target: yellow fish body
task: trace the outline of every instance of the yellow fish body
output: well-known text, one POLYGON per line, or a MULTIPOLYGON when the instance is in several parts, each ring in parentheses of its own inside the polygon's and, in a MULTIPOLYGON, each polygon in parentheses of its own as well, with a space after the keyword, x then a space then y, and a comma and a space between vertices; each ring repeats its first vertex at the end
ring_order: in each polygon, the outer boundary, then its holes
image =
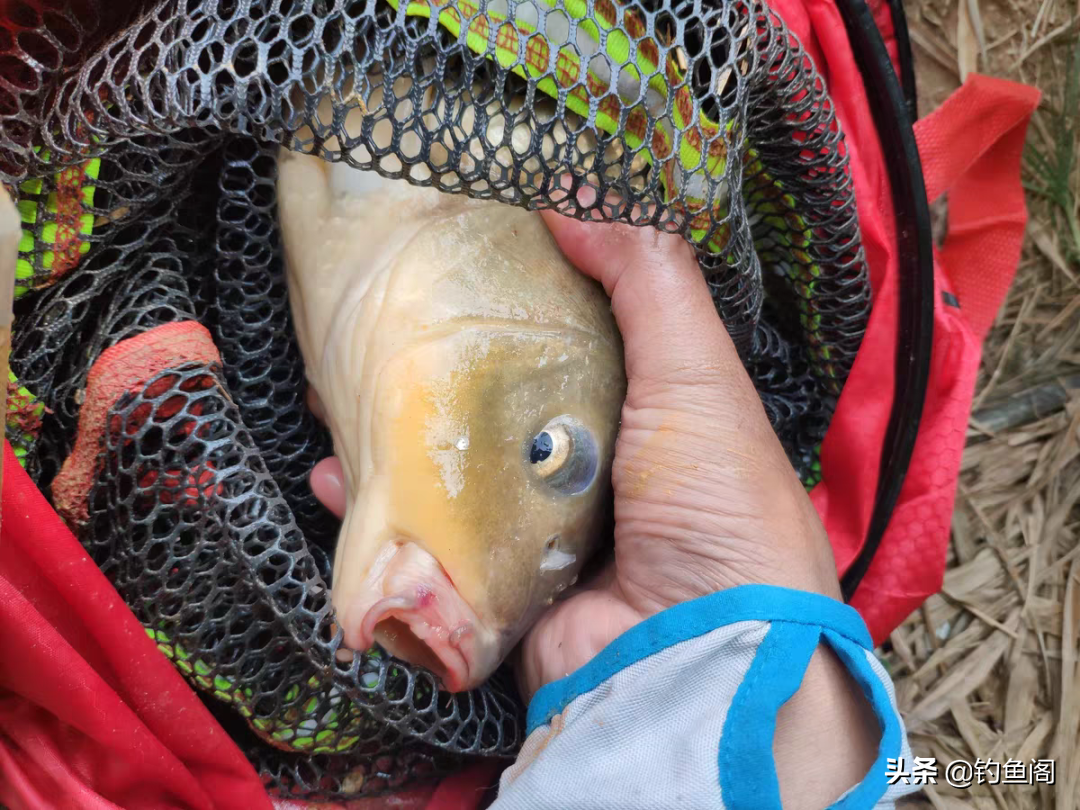
POLYGON ((538 214, 508 205, 439 192, 284 150, 279 161, 278 202, 294 320, 309 379, 331 432, 344 471, 347 505, 334 563, 332 599, 348 647, 361 651, 377 641, 393 654, 434 671, 451 692, 475 687, 488 677, 546 606, 572 583, 598 544, 610 495, 610 469, 626 385, 621 342, 604 290, 568 264, 538 214))

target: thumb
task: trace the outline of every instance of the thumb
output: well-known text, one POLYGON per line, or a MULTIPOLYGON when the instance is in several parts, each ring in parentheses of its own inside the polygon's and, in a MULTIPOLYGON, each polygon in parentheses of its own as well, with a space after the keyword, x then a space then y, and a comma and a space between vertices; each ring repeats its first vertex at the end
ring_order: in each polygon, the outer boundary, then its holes
POLYGON ((601 283, 611 299, 613 313, 623 338, 627 376, 632 383, 661 386, 723 382, 730 396, 756 396, 732 342, 716 310, 709 289, 689 244, 679 235, 662 233, 654 228, 615 224, 584 223, 545 209, 541 214, 565 257, 581 271, 601 283))
POLYGON ((320 461, 315 465, 310 474, 309 484, 316 499, 336 517, 342 519, 345 513, 347 504, 346 499, 343 469, 339 457, 331 456, 320 461))

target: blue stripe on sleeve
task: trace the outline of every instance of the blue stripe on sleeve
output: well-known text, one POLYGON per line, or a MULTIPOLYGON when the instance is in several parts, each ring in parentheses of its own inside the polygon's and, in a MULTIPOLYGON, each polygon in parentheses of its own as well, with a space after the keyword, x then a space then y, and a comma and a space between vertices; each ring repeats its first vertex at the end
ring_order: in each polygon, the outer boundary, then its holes
POLYGON ((723 729, 718 755, 719 780, 723 805, 728 810, 782 810, 781 800, 773 753, 773 745, 778 711, 798 690, 821 635, 818 627, 784 622, 772 623, 768 633, 759 646, 753 661, 728 710, 723 729))
POLYGON ((783 622, 831 630, 837 636, 866 649, 873 647, 865 624, 857 611, 841 602, 819 594, 765 585, 744 585, 676 605, 643 621, 617 638, 583 667, 566 677, 542 687, 533 698, 528 709, 527 734, 548 722, 579 696, 593 690, 623 669, 676 644, 701 636, 726 625, 747 621, 783 622))

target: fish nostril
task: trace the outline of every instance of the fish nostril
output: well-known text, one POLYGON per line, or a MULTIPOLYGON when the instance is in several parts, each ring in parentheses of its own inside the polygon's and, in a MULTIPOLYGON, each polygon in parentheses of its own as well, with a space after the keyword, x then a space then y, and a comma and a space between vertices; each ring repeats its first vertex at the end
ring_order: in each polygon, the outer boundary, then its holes
POLYGON ((559 534, 550 536, 545 544, 540 566, 540 571, 560 571, 576 563, 576 555, 559 549, 558 545, 560 538, 559 534))

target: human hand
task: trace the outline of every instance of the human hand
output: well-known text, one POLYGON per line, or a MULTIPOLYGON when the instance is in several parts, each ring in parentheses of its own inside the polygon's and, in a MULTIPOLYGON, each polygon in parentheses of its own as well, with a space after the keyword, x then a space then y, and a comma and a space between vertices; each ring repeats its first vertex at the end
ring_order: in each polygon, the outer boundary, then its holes
MULTIPOLYGON (((518 651, 517 670, 523 696, 528 700, 540 687, 580 669, 627 629, 676 604, 743 584, 769 584, 841 598, 835 563, 823 526, 768 421, 763 406, 718 315, 691 249, 681 237, 632 226, 587 224, 544 211, 548 226, 569 261, 605 287, 623 340, 628 385, 612 473, 615 502, 615 555, 596 578, 572 589, 529 630, 518 651)), ((785 808, 822 807, 860 779, 873 761, 878 729, 858 686, 831 652, 822 647, 813 657, 798 692, 779 710, 773 750, 785 808)), ((345 507, 340 463, 332 457, 319 463, 311 476, 312 491, 339 516, 345 507)))
MULTIPOLYGON (((592 582, 585 583, 551 608, 528 633, 520 647, 518 677, 527 699, 542 686, 576 671, 634 625, 678 603, 743 584, 767 584, 841 597, 834 558, 822 523, 770 425, 759 398, 716 311, 692 250, 682 238, 632 226, 587 224, 544 211, 546 222, 567 258, 583 272, 601 283, 608 294, 623 340, 628 385, 612 472, 615 503, 614 558, 592 582)), ((879 732, 876 720, 853 679, 829 648, 821 646, 810 661, 799 690, 778 712, 773 747, 783 807, 801 810, 826 806, 863 778, 874 759, 879 732)))
POLYGON ((740 584, 765 583, 840 597, 833 556, 822 525, 768 421, 763 406, 716 311, 692 250, 683 238, 632 226, 587 224, 545 211, 546 223, 570 262, 605 287, 624 342, 628 386, 612 473, 615 502, 615 558, 594 582, 586 583, 554 606, 533 628, 522 645, 519 677, 526 694, 581 667, 629 627, 675 604, 740 584))

